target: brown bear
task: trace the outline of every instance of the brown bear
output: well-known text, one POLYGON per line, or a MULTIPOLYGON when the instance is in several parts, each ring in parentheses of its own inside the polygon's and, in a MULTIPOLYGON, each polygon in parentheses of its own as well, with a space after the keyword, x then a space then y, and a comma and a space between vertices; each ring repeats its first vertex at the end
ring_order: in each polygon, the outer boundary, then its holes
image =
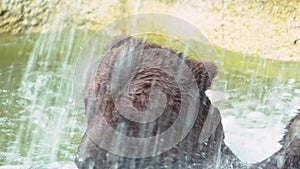
MULTIPOLYGON (((116 38, 107 46, 105 54, 95 65, 90 74, 84 93, 84 98, 88 126, 78 150, 75 161, 79 169, 107 169, 111 168, 124 169, 153 169, 171 169, 192 168, 198 169, 207 168, 237 169, 244 168, 287 168, 297 166, 299 162, 299 136, 291 142, 291 137, 288 133, 283 140, 285 144, 279 152, 263 162, 251 165, 243 164, 224 143, 224 134, 220 118, 220 113, 217 108, 212 106, 210 101, 205 92, 211 85, 212 79, 217 75, 217 68, 212 62, 202 62, 189 59, 180 53, 168 48, 164 48, 159 45, 130 37, 121 36, 116 38), (153 142, 145 142, 149 144, 140 144, 133 139, 126 139, 131 137, 141 140, 151 138, 153 142), (278 160, 278 154, 286 154, 285 158, 278 160), (113 130, 121 134, 115 134, 113 130)), ((298 129, 299 115, 293 119, 297 124, 291 122, 291 126, 298 129)))

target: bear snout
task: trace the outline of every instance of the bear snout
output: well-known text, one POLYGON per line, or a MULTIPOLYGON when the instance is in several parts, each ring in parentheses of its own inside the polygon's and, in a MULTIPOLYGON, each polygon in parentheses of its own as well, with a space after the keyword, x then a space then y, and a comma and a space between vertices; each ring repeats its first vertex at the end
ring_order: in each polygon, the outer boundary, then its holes
POLYGON ((95 165, 95 159, 90 157, 80 156, 78 153, 75 158, 75 162, 76 166, 80 169, 94 169, 95 165))
POLYGON ((77 153, 75 157, 75 162, 76 166, 80 169, 94 169, 95 167, 95 160, 96 162, 95 156, 97 148, 96 149, 96 144, 89 138, 87 134, 86 133, 83 137, 79 147, 77 153))

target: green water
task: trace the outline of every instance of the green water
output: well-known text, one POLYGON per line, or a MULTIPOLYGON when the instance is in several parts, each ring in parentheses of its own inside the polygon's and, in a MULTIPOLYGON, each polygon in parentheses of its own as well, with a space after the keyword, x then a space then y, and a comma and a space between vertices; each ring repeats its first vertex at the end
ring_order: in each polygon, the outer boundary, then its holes
MULTIPOLYGON (((31 168, 54 168, 58 164, 72 164, 78 146, 84 131, 85 123, 83 112, 83 107, 78 100, 75 105, 72 84, 77 75, 75 69, 82 64, 80 59, 78 63, 80 51, 92 33, 83 31, 69 30, 71 31, 34 35, 8 35, 4 34, 0 35, 0 146, 0 166, 13 165, 19 165, 31 168)), ((271 138, 281 138, 280 131, 293 115, 300 104, 300 62, 290 62, 276 61, 249 56, 224 50, 217 48, 220 60, 225 71, 226 83, 225 99, 223 103, 222 115, 229 144, 237 148, 236 152, 241 154, 243 146, 236 146, 235 138, 243 137, 243 130, 254 129, 254 133, 258 133, 258 140, 264 133, 260 129, 272 128, 279 126, 278 132, 264 134, 275 144, 277 140, 271 138), (233 129, 232 121, 235 125, 233 129)), ((251 161, 250 152, 240 155, 251 161)), ((270 146, 266 152, 274 152, 277 146, 270 146)), ((99 43, 98 49, 102 50, 106 44, 99 43)), ((80 90, 80 86, 74 90, 76 97, 80 90)), ((243 141, 250 146, 258 146, 249 142, 243 141)), ((253 138, 255 135, 247 135, 253 138)))
POLYGON ((0 84, 1 88, 0 115, 1 136, 0 149, 0 165, 14 165, 37 166, 57 161, 64 162, 71 162, 75 153, 83 132, 83 127, 78 118, 78 113, 75 109, 72 97, 72 82, 80 43, 84 38, 85 33, 81 33, 79 38, 75 32, 66 32, 55 38, 56 34, 34 35, 0 35, 0 49, 1 53, 0 72, 1 79, 0 84))

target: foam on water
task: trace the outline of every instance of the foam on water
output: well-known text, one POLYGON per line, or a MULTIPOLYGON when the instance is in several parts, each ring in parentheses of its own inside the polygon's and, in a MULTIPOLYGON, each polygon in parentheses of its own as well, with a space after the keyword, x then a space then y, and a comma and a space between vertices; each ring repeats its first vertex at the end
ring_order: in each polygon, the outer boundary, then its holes
MULTIPOLYGON (((79 47, 75 45, 82 40, 76 38, 76 31, 72 30, 68 32, 54 32, 44 35, 40 35, 34 38, 29 36, 23 37, 14 37, 20 42, 12 43, 4 43, 0 45, 1 51, 5 51, 0 64, 0 116, 1 137, 0 148, 0 169, 33 168, 74 168, 73 159, 82 135, 84 126, 78 118, 84 118, 82 108, 80 113, 74 108, 72 97, 72 76, 79 47)), ((227 72, 226 76, 228 84, 226 93, 212 91, 211 96, 212 100, 217 102, 225 98, 225 105, 221 110, 226 137, 225 141, 238 156, 245 162, 261 161, 280 148, 278 142, 282 137, 285 126, 299 107, 300 99, 300 82, 294 78, 286 80, 282 77, 275 79, 262 78, 239 72, 227 72)), ((86 34, 79 34, 81 38, 86 34)))

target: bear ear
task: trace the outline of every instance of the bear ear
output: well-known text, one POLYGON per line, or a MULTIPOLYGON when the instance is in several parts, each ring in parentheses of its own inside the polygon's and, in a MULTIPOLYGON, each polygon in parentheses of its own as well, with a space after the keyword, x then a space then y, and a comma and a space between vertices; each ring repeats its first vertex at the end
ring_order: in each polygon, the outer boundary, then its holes
POLYGON ((206 68, 208 76, 209 76, 211 82, 214 78, 215 78, 218 72, 218 69, 216 65, 212 62, 203 62, 205 68, 206 68))
POLYGON ((211 85, 212 81, 216 76, 218 71, 217 66, 212 62, 203 62, 192 60, 187 59, 186 62, 186 63, 194 75, 195 78, 197 82, 198 86, 201 91, 201 92, 205 92, 211 85))

